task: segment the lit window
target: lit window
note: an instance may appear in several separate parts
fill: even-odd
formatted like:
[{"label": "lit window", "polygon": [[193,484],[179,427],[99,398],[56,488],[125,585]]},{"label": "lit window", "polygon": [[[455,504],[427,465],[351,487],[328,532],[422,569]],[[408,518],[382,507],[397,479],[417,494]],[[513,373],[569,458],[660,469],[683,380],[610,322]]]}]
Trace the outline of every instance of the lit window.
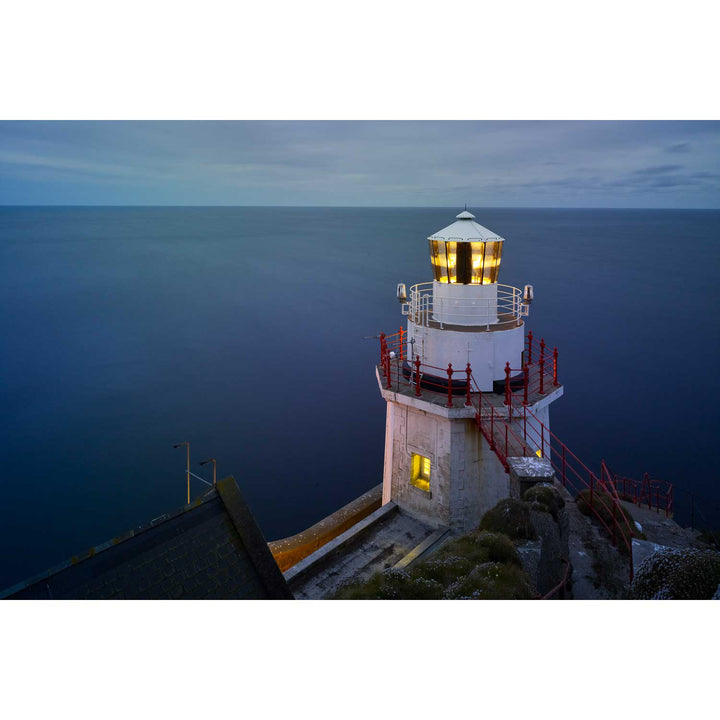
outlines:
[{"label": "lit window", "polygon": [[430,240],[430,248],[433,271],[435,280],[443,283],[464,284],[489,284],[497,282],[502,251],[502,241],[470,242],[442,241]]},{"label": "lit window", "polygon": [[413,453],[412,455],[411,478],[411,484],[426,492],[430,492],[430,478],[431,462],[429,458]]}]

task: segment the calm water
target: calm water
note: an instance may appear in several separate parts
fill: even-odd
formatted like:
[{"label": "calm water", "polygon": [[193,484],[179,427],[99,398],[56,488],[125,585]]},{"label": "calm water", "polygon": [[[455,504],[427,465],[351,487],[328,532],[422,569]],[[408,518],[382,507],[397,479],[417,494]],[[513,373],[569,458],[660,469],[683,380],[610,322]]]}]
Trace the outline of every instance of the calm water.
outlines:
[{"label": "calm water", "polygon": [[[385,411],[373,374],[378,342],[364,337],[397,330],[401,320],[394,287],[431,279],[426,236],[452,222],[456,209],[256,208],[0,208],[0,281],[2,505],[0,511],[0,587],[6,586],[185,503],[184,453],[171,445],[189,438],[193,471],[209,476],[197,461],[216,456],[219,476],[234,474],[269,540],[297,532],[381,481]],[[718,503],[720,493],[713,454],[720,423],[718,412],[720,213],[715,211],[573,210],[490,209],[475,211],[478,221],[507,238],[499,281],[512,285],[535,284],[529,328],[560,349],[560,374],[567,393],[552,408],[552,429],[589,465],[605,458],[616,472],[637,477],[644,471],[676,483],[678,504],[688,490]],[[707,502],[699,510],[717,527],[720,508]],[[681,521],[689,519],[686,502],[681,508]]]}]

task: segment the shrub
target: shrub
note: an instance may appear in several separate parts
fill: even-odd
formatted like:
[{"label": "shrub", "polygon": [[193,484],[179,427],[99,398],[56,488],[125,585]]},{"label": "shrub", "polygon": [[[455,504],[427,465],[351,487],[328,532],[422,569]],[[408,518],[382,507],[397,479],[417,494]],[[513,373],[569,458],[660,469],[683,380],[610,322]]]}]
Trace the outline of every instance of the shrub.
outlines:
[{"label": "shrub", "polygon": [[490,559],[488,548],[483,544],[478,542],[473,535],[464,535],[448,542],[441,546],[438,551],[434,553],[433,558],[444,558],[454,556],[459,556],[467,559],[471,561],[473,566],[479,564],[486,562]]},{"label": "shrub", "polygon": [[709,550],[666,548],[657,551],[645,559],[637,569],[630,590],[631,598],[638,599],[710,599],[716,591],[720,582],[720,553]]},{"label": "shrub", "polygon": [[483,531],[475,531],[471,536],[478,545],[487,549],[488,553],[488,560],[493,562],[510,563],[520,566],[521,562],[520,557],[515,547],[510,539],[505,535],[498,533]]},{"label": "shrub", "polygon": [[441,584],[444,588],[453,582],[459,577],[467,575],[477,564],[466,557],[460,557],[456,555],[446,555],[444,556],[437,556],[417,565],[412,571],[412,575],[417,578],[436,581]]},{"label": "shrub", "polygon": [[531,523],[529,506],[521,501],[513,498],[506,498],[501,501],[484,515],[478,529],[503,534],[514,540],[535,540],[537,536]]},{"label": "shrub", "polygon": [[529,488],[523,495],[523,500],[534,504],[538,504],[549,512],[557,522],[559,512],[565,505],[565,501],[557,490],[552,485],[545,483],[541,483]]}]

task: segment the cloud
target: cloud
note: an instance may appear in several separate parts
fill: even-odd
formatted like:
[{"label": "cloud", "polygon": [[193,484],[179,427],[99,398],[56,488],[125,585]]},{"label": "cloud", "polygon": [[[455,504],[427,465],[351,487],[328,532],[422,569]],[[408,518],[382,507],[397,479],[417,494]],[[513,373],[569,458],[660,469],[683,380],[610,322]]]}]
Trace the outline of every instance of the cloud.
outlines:
[{"label": "cloud", "polygon": [[[258,205],[275,203],[321,205],[419,205],[476,203],[500,206],[627,206],[629,195],[638,206],[649,207],[660,203],[653,190],[663,188],[662,206],[717,207],[720,202],[720,122],[469,122],[399,121],[95,122],[0,122],[0,204],[57,204],[181,204]],[[686,153],[670,159],[668,153]]]},{"label": "cloud", "polygon": [[634,171],[634,174],[639,175],[652,175],[663,174],[671,172],[682,169],[683,166],[679,165],[662,165],[660,166],[656,166],[648,167],[638,170]]}]

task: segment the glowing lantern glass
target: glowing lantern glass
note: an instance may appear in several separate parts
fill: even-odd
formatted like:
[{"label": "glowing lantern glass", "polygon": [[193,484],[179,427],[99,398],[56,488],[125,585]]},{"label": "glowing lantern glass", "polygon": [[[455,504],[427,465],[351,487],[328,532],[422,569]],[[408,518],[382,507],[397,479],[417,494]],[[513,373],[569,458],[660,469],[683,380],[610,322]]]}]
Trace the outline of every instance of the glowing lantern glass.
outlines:
[{"label": "glowing lantern glass", "polygon": [[502,251],[502,241],[482,241],[468,242],[429,240],[434,277],[438,282],[464,284],[489,284],[497,282]]}]

